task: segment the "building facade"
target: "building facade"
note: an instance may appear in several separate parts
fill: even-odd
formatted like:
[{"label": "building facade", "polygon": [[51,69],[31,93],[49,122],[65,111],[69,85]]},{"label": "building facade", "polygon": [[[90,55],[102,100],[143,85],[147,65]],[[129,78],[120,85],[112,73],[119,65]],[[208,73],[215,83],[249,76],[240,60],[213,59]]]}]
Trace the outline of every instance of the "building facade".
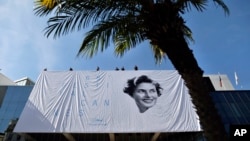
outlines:
[{"label": "building facade", "polygon": [[28,78],[26,77],[17,81],[13,81],[7,77],[0,73],[0,141],[3,140],[10,140],[8,141],[17,140],[24,140],[24,138],[17,134],[13,134],[12,132],[17,121],[24,107],[33,88],[34,82]]},{"label": "building facade", "polygon": [[[4,76],[4,82],[9,82],[0,86],[0,140],[19,141],[25,141],[30,140],[43,141],[47,140],[49,141],[53,140],[70,141],[91,140],[106,141],[116,141],[114,140],[125,141],[129,140],[132,141],[171,141],[175,140],[200,141],[204,141],[204,138],[202,132],[191,132],[169,133],[161,133],[159,132],[153,133],[154,132],[146,133],[97,133],[93,134],[89,133],[29,133],[16,134],[12,132],[19,117],[23,109],[34,86],[26,86],[29,84],[33,84],[33,81],[27,83],[27,79],[19,79],[22,81],[15,81],[13,84],[10,79],[5,80],[8,78]],[[212,97],[224,124],[227,132],[229,133],[230,125],[235,124],[240,125],[246,124],[250,124],[250,91],[235,91],[231,83],[226,75],[206,75],[205,77],[209,80],[208,84],[212,87],[211,96]]]}]

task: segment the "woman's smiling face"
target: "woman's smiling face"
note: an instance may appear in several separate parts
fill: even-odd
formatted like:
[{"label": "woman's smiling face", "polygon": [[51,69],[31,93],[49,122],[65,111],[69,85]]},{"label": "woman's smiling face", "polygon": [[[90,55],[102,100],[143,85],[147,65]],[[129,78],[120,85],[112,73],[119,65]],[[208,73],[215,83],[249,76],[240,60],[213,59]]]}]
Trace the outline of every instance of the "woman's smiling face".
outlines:
[{"label": "woman's smiling face", "polygon": [[134,91],[133,96],[134,99],[140,110],[140,112],[142,112],[155,105],[158,97],[157,91],[155,85],[151,83],[149,83],[143,82],[145,83],[140,83],[136,88]]}]

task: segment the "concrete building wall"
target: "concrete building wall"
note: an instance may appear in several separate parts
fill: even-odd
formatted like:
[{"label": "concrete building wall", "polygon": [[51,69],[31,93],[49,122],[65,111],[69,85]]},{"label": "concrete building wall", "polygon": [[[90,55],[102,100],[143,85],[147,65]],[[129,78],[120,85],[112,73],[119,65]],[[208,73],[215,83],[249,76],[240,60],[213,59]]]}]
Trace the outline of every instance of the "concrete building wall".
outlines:
[{"label": "concrete building wall", "polygon": [[219,74],[217,75],[204,75],[205,77],[209,77],[213,86],[216,91],[220,91],[231,90],[235,90],[235,89],[232,84],[228,77],[226,76],[228,75],[223,74]]},{"label": "concrete building wall", "polygon": [[16,85],[16,83],[1,73],[0,74],[0,86],[12,85]]}]

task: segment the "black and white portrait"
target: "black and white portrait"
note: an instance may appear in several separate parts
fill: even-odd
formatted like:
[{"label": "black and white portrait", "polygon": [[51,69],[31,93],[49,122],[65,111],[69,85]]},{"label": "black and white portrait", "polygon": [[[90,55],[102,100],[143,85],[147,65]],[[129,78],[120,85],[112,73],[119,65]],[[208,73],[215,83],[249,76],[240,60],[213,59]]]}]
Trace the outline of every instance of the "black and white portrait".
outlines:
[{"label": "black and white portrait", "polygon": [[158,97],[160,97],[162,93],[162,88],[159,83],[158,83],[147,76],[145,75],[140,75],[142,76],[132,78],[127,81],[127,85],[124,89],[123,91],[134,99],[137,106],[141,114],[142,113],[143,113],[156,104]]}]

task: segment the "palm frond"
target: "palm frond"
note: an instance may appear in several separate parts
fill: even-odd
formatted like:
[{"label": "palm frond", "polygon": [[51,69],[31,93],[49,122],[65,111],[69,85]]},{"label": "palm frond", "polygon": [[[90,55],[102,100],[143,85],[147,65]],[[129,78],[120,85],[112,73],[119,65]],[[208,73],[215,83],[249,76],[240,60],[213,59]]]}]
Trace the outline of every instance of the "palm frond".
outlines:
[{"label": "palm frond", "polygon": [[52,33],[54,34],[54,38],[59,37],[62,35],[64,35],[68,33],[69,31],[73,31],[75,27],[74,25],[75,21],[74,23],[74,18],[70,16],[56,16],[58,17],[53,17],[49,19],[49,22],[52,23],[52,24],[45,28],[45,34],[48,38]]},{"label": "palm frond", "polygon": [[56,10],[54,9],[58,9],[56,11],[62,7],[62,5],[65,5],[66,1],[67,0],[35,0],[35,6],[34,10],[36,15],[41,16],[47,16],[49,14],[54,12]]},{"label": "palm frond", "polygon": [[192,41],[190,42],[194,42],[194,40],[192,36],[192,32],[190,28],[188,28],[184,23],[182,28],[184,28],[182,30],[184,34],[184,37],[187,42]]},{"label": "palm frond", "polygon": [[191,5],[197,9],[198,11],[203,12],[206,8],[207,4],[207,0],[190,0]]},{"label": "palm frond", "polygon": [[[183,13],[190,10],[194,7],[196,9],[201,12],[205,10],[208,0],[163,0],[155,1],[151,0],[147,1],[143,0],[102,0],[36,0],[36,4],[35,13],[39,16],[46,16],[54,12],[56,14],[48,20],[48,25],[45,29],[45,34],[48,38],[51,35],[56,38],[76,30],[80,30],[89,26],[94,26],[91,31],[89,31],[84,39],[77,55],[84,55],[91,57],[99,51],[104,51],[112,41],[115,45],[115,54],[118,56],[123,56],[123,54],[143,41],[147,39],[152,39],[148,35],[154,35],[150,33],[146,35],[145,31],[148,30],[147,22],[145,22],[150,11],[150,10],[143,11],[143,4],[148,5],[151,7],[155,4],[159,6],[171,3],[170,6],[174,12],[173,13]],[[193,41],[191,30],[186,26],[184,21],[181,21],[177,24],[172,24],[180,34],[178,35],[184,35],[186,41],[190,40]],[[166,56],[165,55],[160,48],[155,43],[152,48],[157,64]],[[222,0],[212,0],[224,9],[226,13],[230,12]],[[183,18],[178,14],[177,14],[176,18]],[[175,21],[174,19],[169,21]],[[164,25],[159,27],[165,27]]]},{"label": "palm frond", "polygon": [[204,11],[207,5],[207,0],[177,0],[175,6],[176,4],[177,9],[178,7],[181,13],[182,12],[186,10],[188,11],[192,11],[191,10],[193,7],[197,10],[201,12]]},{"label": "palm frond", "polygon": [[34,7],[35,15],[42,16],[46,16],[51,13],[52,13],[53,9],[51,8],[47,8],[46,6],[42,5],[41,1],[39,0],[37,0],[35,3],[35,9]]},{"label": "palm frond", "polygon": [[[126,17],[125,18],[121,17],[114,17],[106,21],[104,21],[96,25],[91,31],[87,33],[87,35],[84,40],[78,53],[78,55],[82,54],[83,55],[87,55],[85,56],[91,57],[98,52],[98,50],[102,51],[106,49],[109,45],[109,42],[113,41],[115,44],[115,53],[117,56],[121,56],[128,50],[134,47],[139,43],[143,41],[145,38],[141,32],[143,32],[142,28],[138,28],[140,27],[139,22],[134,19],[133,19]],[[129,21],[130,25],[124,26],[124,22],[129,20],[133,20],[135,22],[130,22]]]},{"label": "palm frond", "polygon": [[78,57],[80,55],[85,55],[89,57],[92,57],[97,53],[99,49],[102,51],[108,47],[108,43],[110,42],[111,38],[114,33],[113,31],[114,29],[115,23],[110,20],[111,21],[106,21],[98,24],[94,26],[92,30],[87,33],[86,37],[85,37],[81,46],[78,53]]},{"label": "palm frond", "polygon": [[229,15],[230,14],[230,10],[229,9],[226,5],[222,0],[213,0],[215,3],[222,7],[226,15]]},{"label": "palm frond", "polygon": [[157,64],[161,64],[161,63],[164,58],[165,60],[167,56],[166,53],[163,52],[161,48],[160,48],[156,45],[151,45],[151,49],[152,49],[154,56],[156,65]]},{"label": "palm frond", "polygon": [[115,53],[116,55],[121,57],[128,51],[132,48],[137,47],[135,46],[145,40],[145,36],[142,36],[144,35],[140,33],[143,32],[142,29],[138,29],[137,31],[133,30],[129,30],[123,29],[122,31],[118,31],[113,39],[113,41],[115,44]]},{"label": "palm frond", "polygon": [[[50,34],[54,34],[54,38],[59,37],[66,34],[70,31],[72,31],[76,29],[79,30],[83,28],[90,26],[88,25],[93,25],[101,21],[104,21],[112,17],[116,17],[124,14],[127,15],[126,8],[119,6],[118,3],[113,2],[112,4],[111,4],[106,1],[86,1],[76,2],[72,1],[71,3],[62,3],[62,7],[55,9],[59,12],[56,16],[52,17],[48,20],[48,27],[46,27],[45,32],[46,30],[45,35],[49,38]],[[36,9],[36,13],[40,15],[45,15],[51,13],[51,9],[45,9],[47,8],[41,6]]]},{"label": "palm frond", "polygon": [[[193,6],[197,11],[202,12],[205,10],[208,4],[209,0],[178,0],[176,1],[176,5],[179,9],[181,13],[182,12],[186,10],[188,11],[192,11],[191,10]],[[222,7],[226,15],[230,14],[229,9],[223,1],[224,0],[213,0],[214,3],[217,4]]]},{"label": "palm frond", "polygon": [[53,9],[58,3],[58,0],[37,0],[38,3],[40,3],[40,5],[45,7],[49,9]]}]

